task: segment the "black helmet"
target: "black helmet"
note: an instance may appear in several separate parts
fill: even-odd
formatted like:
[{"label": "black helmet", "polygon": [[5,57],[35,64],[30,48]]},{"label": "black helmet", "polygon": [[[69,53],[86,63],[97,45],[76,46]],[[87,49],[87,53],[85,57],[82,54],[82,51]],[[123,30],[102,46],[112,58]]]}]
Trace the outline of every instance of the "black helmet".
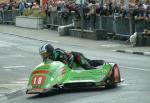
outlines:
[{"label": "black helmet", "polygon": [[41,55],[42,56],[45,58],[50,57],[52,56],[54,51],[54,47],[50,44],[46,44],[42,45],[39,49],[39,52]]}]

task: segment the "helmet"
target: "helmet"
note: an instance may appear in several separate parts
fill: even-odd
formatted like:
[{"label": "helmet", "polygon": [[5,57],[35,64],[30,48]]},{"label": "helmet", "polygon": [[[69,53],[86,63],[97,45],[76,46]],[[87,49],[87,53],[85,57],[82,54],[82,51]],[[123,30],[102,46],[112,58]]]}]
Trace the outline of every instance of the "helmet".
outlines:
[{"label": "helmet", "polygon": [[46,44],[42,45],[39,49],[39,52],[42,57],[45,58],[51,58],[53,54],[54,50],[54,47],[50,44]]}]

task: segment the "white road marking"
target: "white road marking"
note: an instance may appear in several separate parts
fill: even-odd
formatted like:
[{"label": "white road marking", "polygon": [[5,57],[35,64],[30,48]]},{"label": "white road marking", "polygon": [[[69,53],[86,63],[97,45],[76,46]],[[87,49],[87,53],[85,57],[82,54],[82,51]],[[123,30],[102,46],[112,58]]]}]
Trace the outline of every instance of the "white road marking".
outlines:
[{"label": "white road marking", "polygon": [[59,43],[59,41],[51,40],[47,40],[47,41],[55,43]]},{"label": "white road marking", "polygon": [[23,57],[25,56],[14,54],[16,55],[6,55],[8,56],[4,55],[0,56],[0,59],[5,58],[18,57]]},{"label": "white road marking", "polygon": [[4,71],[8,71],[6,72],[13,71],[10,69],[4,69]]},{"label": "white road marking", "polygon": [[13,81],[10,83],[15,84],[27,84],[28,81]]},{"label": "white road marking", "polygon": [[117,47],[122,45],[119,44],[104,44],[106,45],[102,45],[100,46],[107,47],[109,48],[110,47]]},{"label": "white road marking", "polygon": [[5,66],[7,67],[2,67],[7,69],[10,68],[25,68],[25,66]]},{"label": "white road marking", "polygon": [[119,83],[118,86],[120,87],[129,85],[126,83]]},{"label": "white road marking", "polygon": [[127,69],[139,70],[142,71],[146,71],[150,72],[150,69],[145,69],[132,67],[123,66],[119,66]]},{"label": "white road marking", "polygon": [[28,81],[30,79],[28,78],[22,78],[18,80],[22,81]]}]

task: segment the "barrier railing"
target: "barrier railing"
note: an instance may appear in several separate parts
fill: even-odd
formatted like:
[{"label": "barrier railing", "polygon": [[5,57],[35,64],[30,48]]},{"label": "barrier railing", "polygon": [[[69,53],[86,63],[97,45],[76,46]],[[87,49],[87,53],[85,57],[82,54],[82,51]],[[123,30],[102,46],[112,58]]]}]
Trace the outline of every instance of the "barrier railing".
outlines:
[{"label": "barrier railing", "polygon": [[148,21],[142,20],[136,20],[135,23],[135,31],[138,32],[143,32],[143,31],[146,26],[146,22]]},{"label": "barrier railing", "polygon": [[3,11],[0,11],[0,23],[4,22],[3,21]]},{"label": "barrier railing", "polygon": [[130,28],[129,23],[130,25],[129,20],[130,19],[124,18],[117,18],[116,23],[116,33],[119,34],[130,35]]},{"label": "barrier railing", "polygon": [[[112,33],[116,33],[118,35],[128,37],[134,33],[135,32],[143,32],[144,30],[144,28],[146,28],[150,29],[150,20],[133,20],[130,18],[126,18],[118,17],[114,18],[113,16],[101,16],[91,17],[91,16],[88,18],[84,18],[83,21],[84,25],[83,23],[83,29],[88,29],[86,30],[93,29],[91,30],[98,29],[104,29],[108,32]],[[63,18],[61,18],[61,14],[60,13],[52,12],[51,11],[51,15],[47,18],[49,18],[49,21],[47,23],[50,25],[58,25],[56,26],[65,25],[71,23],[72,23],[72,19],[74,19],[74,14],[72,13],[64,23]],[[79,20],[75,19],[77,20],[74,20],[75,28],[81,28],[81,20],[77,19]]]},{"label": "barrier railing", "polygon": [[[112,16],[97,16],[93,17],[91,16],[88,18],[84,18],[83,21],[83,29],[88,29],[86,30],[93,29],[105,29],[107,32],[119,34],[121,36],[128,36],[128,37],[135,32],[143,32],[144,30],[144,28],[146,28],[150,29],[150,20],[133,20],[130,18],[123,18],[119,17],[115,18]],[[47,16],[47,20],[46,24],[50,26],[55,26],[57,27],[63,25],[71,24],[73,20],[74,18],[75,19],[75,15],[74,12],[69,13],[66,18],[63,17],[61,13],[56,11],[57,12],[50,12],[50,14],[51,15]],[[0,23],[15,23],[15,19],[17,15],[18,17],[20,14],[19,10],[13,11],[10,10],[6,11],[0,11]],[[74,20],[74,24],[77,25],[79,25],[75,27],[77,28],[81,28],[81,21],[80,19],[76,20],[78,19],[75,20]]]},{"label": "barrier railing", "polygon": [[109,32],[115,32],[116,29],[114,27],[115,23],[114,25],[114,18],[113,17],[109,17],[105,16],[103,17],[102,17],[101,21],[102,25],[102,29],[104,29]]},{"label": "barrier railing", "polygon": [[20,11],[18,10],[12,11],[14,10],[7,10],[5,11],[6,10],[0,12],[0,22],[3,23],[15,23],[15,19],[17,15],[18,17],[20,15]]},{"label": "barrier railing", "polygon": [[58,26],[70,24],[72,23],[73,14],[71,13],[70,12],[66,18],[64,18],[62,17],[62,13],[58,12],[51,12],[49,16],[47,16],[47,25],[50,26]]}]

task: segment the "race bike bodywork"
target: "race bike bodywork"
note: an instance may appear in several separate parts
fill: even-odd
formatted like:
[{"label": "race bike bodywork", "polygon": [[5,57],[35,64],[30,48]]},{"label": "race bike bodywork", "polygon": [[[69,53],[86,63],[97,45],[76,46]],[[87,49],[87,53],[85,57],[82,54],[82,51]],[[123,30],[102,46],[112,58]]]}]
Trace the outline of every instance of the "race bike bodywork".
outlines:
[{"label": "race bike bodywork", "polygon": [[53,61],[47,60],[49,61],[43,62],[36,67],[32,72],[29,79],[28,84],[27,91],[26,89],[26,94],[39,94],[48,92],[52,90],[64,88],[72,88],[97,87],[101,86],[110,87],[114,87],[118,84],[117,83],[121,82],[120,78],[120,73],[118,65],[114,63],[108,63],[102,60],[100,60],[101,62],[100,64],[95,66],[96,67],[91,67],[91,69],[90,70],[86,70],[83,68],[79,66],[75,65],[71,68],[63,63],[59,61]]}]

